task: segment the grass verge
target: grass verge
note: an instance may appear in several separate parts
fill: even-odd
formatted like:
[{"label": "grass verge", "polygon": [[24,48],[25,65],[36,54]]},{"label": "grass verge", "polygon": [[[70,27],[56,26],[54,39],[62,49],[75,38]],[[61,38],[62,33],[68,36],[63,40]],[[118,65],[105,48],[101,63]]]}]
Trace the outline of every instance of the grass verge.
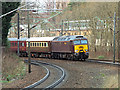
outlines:
[{"label": "grass verge", "polygon": [[24,72],[26,72],[26,68],[24,62],[13,52],[12,52],[7,48],[3,48],[2,51],[2,72],[0,72],[2,75],[2,80],[0,82],[3,83],[9,83],[16,79],[23,78],[26,73]]}]

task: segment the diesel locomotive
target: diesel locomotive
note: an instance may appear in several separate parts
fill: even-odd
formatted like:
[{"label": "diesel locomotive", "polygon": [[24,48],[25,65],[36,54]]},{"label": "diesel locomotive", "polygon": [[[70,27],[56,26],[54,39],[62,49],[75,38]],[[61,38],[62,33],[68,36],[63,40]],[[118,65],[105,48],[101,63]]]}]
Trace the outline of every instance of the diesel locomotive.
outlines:
[{"label": "diesel locomotive", "polygon": [[84,60],[88,58],[89,56],[89,47],[87,38],[86,38],[83,36],[78,35],[75,35],[71,36],[63,36],[55,38],[51,43],[52,51],[51,53],[53,58],[61,58],[74,59],[72,60],[77,59],[82,59],[80,60],[84,59]]},{"label": "diesel locomotive", "polygon": [[[89,56],[89,47],[87,38],[83,37],[85,36],[77,35],[73,35],[71,36],[66,36],[50,37],[32,37],[29,39],[21,39],[19,40],[20,44],[19,42],[20,50],[20,56],[28,56],[28,41],[30,41],[30,47],[31,57],[43,57],[54,58],[63,59],[63,58],[75,60],[75,59],[80,60],[84,60],[88,58]],[[10,49],[13,51],[17,52],[18,48],[17,50],[17,46],[18,42],[17,39],[13,39],[9,38],[8,40],[10,41],[11,45]]]}]

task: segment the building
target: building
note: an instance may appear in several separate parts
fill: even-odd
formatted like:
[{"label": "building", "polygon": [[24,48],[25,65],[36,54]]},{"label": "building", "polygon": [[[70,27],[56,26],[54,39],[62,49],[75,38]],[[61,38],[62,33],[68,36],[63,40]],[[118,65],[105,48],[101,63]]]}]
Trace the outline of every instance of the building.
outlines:
[{"label": "building", "polygon": [[[74,30],[63,30],[63,31],[62,35],[66,35],[64,36],[71,35],[84,35],[85,36],[90,35],[91,31],[89,30],[80,30],[82,31]],[[62,29],[58,30],[52,31],[54,30],[50,31],[51,36],[60,36],[61,34],[61,30]]]}]

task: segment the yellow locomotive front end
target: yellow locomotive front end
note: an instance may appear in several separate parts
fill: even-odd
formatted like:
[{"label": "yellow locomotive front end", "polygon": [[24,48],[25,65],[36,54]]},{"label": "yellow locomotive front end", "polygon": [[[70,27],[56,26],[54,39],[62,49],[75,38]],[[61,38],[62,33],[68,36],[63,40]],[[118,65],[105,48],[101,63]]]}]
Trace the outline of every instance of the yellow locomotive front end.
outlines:
[{"label": "yellow locomotive front end", "polygon": [[74,55],[79,59],[87,59],[89,56],[89,51],[88,40],[86,39],[78,39],[80,40],[75,40],[73,41],[74,45]]}]

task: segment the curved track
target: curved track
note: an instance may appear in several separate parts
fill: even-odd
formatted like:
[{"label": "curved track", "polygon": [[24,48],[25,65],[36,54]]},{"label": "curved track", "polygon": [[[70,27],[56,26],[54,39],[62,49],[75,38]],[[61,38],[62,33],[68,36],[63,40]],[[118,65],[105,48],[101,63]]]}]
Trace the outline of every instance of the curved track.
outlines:
[{"label": "curved track", "polygon": [[[41,61],[31,60],[31,63],[35,65],[41,65],[45,68],[47,72],[46,76],[37,82],[36,82],[33,84],[24,88],[24,89],[33,88],[45,88],[43,89],[54,88],[55,87],[62,82],[65,77],[65,73],[64,69],[56,65],[44,62]],[[27,62],[27,60],[24,61]]]},{"label": "curved track", "polygon": [[114,64],[112,60],[105,60],[93,59],[88,59],[85,61],[90,62],[98,63],[105,64],[118,65],[119,67],[120,64],[117,60]]}]

